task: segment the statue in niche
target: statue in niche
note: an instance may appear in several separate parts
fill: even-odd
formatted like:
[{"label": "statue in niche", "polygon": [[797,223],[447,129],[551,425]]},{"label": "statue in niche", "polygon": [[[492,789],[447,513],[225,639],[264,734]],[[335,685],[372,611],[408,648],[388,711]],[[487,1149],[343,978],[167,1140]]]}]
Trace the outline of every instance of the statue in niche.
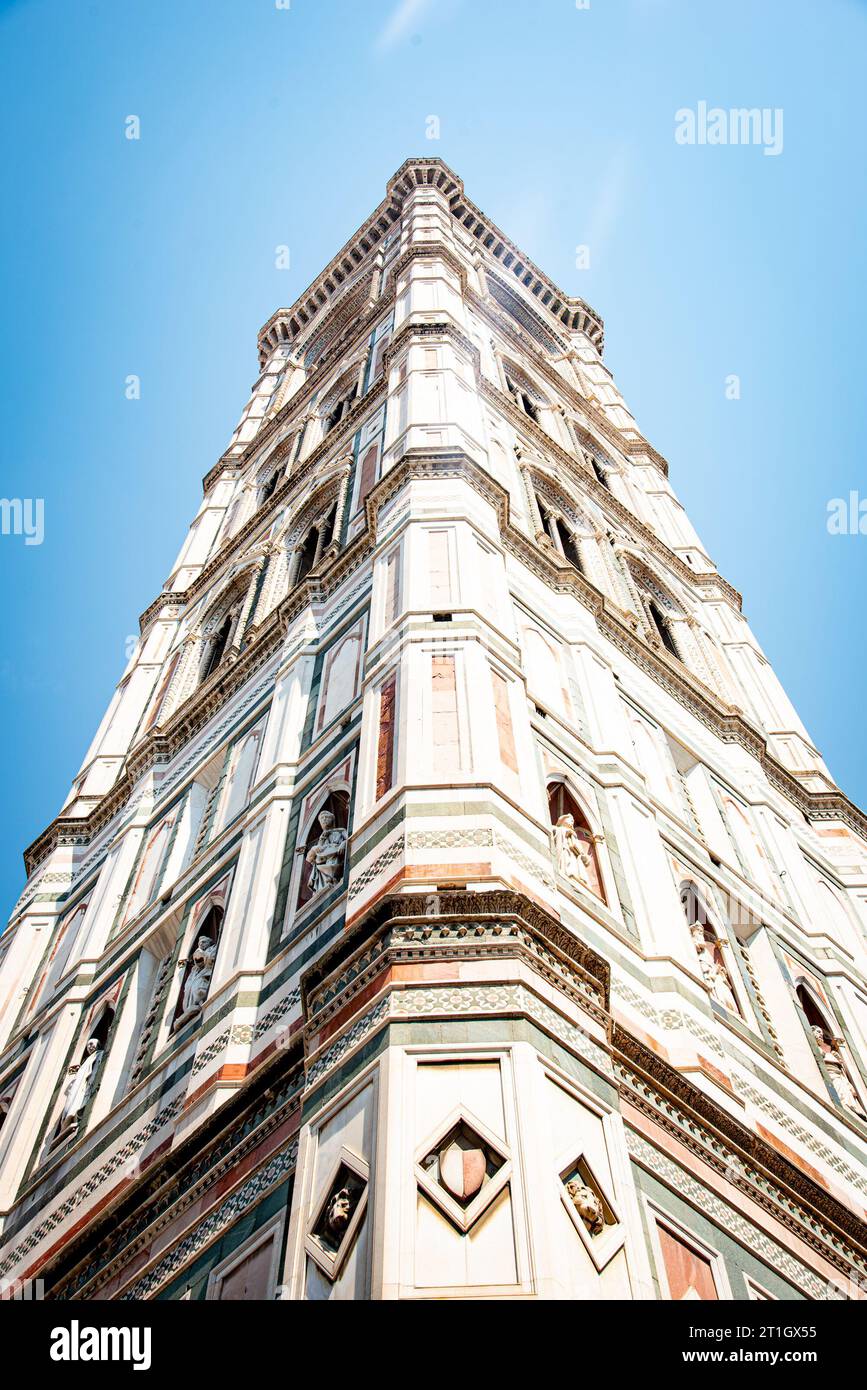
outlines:
[{"label": "statue in niche", "polygon": [[714,944],[707,939],[705,927],[697,921],[690,926],[690,933],[698,955],[702,977],[709,988],[713,998],[726,1009],[735,1014],[740,1012],[728,974],[717,953],[719,948],[714,949]]},{"label": "statue in niche", "polygon": [[572,1204],[591,1236],[596,1236],[602,1232],[605,1224],[604,1209],[600,1197],[593,1188],[577,1179],[566,1182],[566,1192]]},{"label": "statue in niche", "polygon": [[174,1027],[178,1030],[201,1012],[207,997],[213,972],[217,950],[217,944],[211,937],[203,934],[198,937],[195,949],[190,959],[190,967],[183,988],[181,1010]]},{"label": "statue in niche", "polygon": [[337,886],[342,880],[347,837],[346,829],[337,825],[335,814],[327,809],[319,814],[318,821],[322,833],[306,853],[306,861],[311,867],[309,878],[310,896]]},{"label": "statue in niche", "polygon": [[65,1098],[57,1131],[58,1138],[77,1126],[81,1115],[93,1093],[95,1081],[105,1053],[96,1036],[89,1038],[80,1064],[73,1065],[70,1069],[70,1079],[65,1088]]},{"label": "statue in niche", "polygon": [[594,854],[593,846],[599,837],[592,836],[586,840],[576,829],[573,813],[566,813],[558,817],[553,829],[556,867],[563,876],[579,882],[596,893]]},{"label": "statue in niche", "polygon": [[848,1074],[844,1060],[840,1050],[840,1040],[833,1040],[821,1026],[813,1025],[812,1030],[833,1086],[843,1105],[862,1120],[867,1120],[867,1114]]}]

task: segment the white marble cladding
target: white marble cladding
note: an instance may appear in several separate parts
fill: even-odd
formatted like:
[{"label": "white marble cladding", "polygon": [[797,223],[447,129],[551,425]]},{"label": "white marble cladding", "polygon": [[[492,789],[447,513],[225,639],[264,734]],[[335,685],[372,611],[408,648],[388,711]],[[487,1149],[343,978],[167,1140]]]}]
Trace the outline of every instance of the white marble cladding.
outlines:
[{"label": "white marble cladding", "polygon": [[[66,1230],[66,1202],[78,1223],[110,1187],[109,1150],[191,1135],[270,1053],[299,1036],[302,973],[386,892],[511,888],[541,905],[612,964],[614,1015],[754,1133],[766,1135],[849,1204],[863,1209],[867,1136],[867,844],[742,614],[676,497],[664,462],[642,436],[601,356],[601,326],[586,306],[564,295],[465,200],[460,182],[438,161],[417,161],[309,293],[267,326],[260,374],[231,445],[206,478],[202,502],[56,822],[34,853],[33,872],[0,945],[0,1221],[13,1228],[47,1177],[59,1179],[55,1197],[10,1238],[14,1269],[30,1268]],[[293,1285],[303,1297],[379,1288],[386,1297],[453,1287],[458,1259],[439,1207],[415,1207],[419,1177],[403,1161],[425,1127],[399,1089],[422,1063],[399,1054],[388,1089],[372,1078],[342,1139],[365,1168],[372,1212],[368,1254],[306,1266],[313,1208],[293,1212]],[[533,1275],[532,1234],[504,1186],[490,1210],[491,1230],[463,1267],[467,1288],[491,1288],[490,1261],[511,1260],[508,1290],[574,1296],[596,1264],[560,1195],[542,1274]],[[521,1149],[514,1127],[521,1108],[543,1115],[553,1081],[517,1049],[494,1048],[478,1073],[500,1101],[475,1097],[476,1058],[450,1058],[455,1106],[468,1105],[528,1192],[551,1157]],[[217,904],[217,957],[198,1025],[177,1034],[171,1022],[200,914]],[[63,1084],[110,1007],[106,1061],[69,1145],[50,1150]],[[638,1297],[650,1287],[628,1240],[597,1277]],[[311,891],[308,858],[323,809],[332,817],[340,853]],[[590,1157],[600,1202],[631,1218],[623,1176]],[[576,1268],[559,1273],[551,1254],[575,1236]],[[682,908],[685,892],[705,919],[702,950]],[[308,1200],[316,1205],[324,1179],[311,1157]],[[394,1199],[399,1231],[385,1217],[378,1181]]]}]

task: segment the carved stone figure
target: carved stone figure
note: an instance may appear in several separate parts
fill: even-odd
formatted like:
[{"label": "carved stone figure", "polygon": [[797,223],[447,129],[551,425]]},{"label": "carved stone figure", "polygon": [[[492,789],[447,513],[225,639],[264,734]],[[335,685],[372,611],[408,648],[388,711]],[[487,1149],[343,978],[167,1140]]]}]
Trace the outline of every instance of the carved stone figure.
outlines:
[{"label": "carved stone figure", "polygon": [[306,858],[311,867],[309,886],[312,895],[335,887],[342,879],[347,836],[347,830],[336,825],[336,819],[333,813],[327,810],[320,813],[318,820],[321,830],[319,838],[307,853]]},{"label": "carved stone figure", "polygon": [[575,1179],[566,1183],[566,1191],[576,1211],[584,1223],[589,1233],[593,1236],[600,1234],[605,1226],[604,1210],[601,1200],[593,1188]]},{"label": "carved stone figure", "polygon": [[812,1029],[833,1085],[843,1105],[863,1120],[867,1120],[867,1114],[848,1074],[843,1057],[839,1049],[840,1041],[829,1040],[821,1026],[815,1025]]},{"label": "carved stone figure", "polygon": [[331,1198],[326,1209],[325,1218],[325,1227],[330,1236],[338,1245],[349,1224],[355,1205],[352,1194],[348,1186],[343,1186]]},{"label": "carved stone figure", "polygon": [[697,952],[702,975],[714,998],[724,1007],[735,1014],[739,1012],[735,996],[726,970],[715,954],[712,944],[707,940],[702,923],[694,922],[690,928],[691,936]]},{"label": "carved stone figure", "polygon": [[594,875],[592,841],[585,840],[577,831],[572,813],[567,813],[560,816],[553,828],[553,834],[556,866],[560,873],[581,883],[595,892],[596,886]]},{"label": "carved stone figure", "polygon": [[184,985],[181,1011],[174,1026],[179,1029],[201,1012],[207,997],[213,972],[217,949],[216,941],[206,935],[200,935],[190,962],[191,966]]},{"label": "carved stone figure", "polygon": [[104,1053],[97,1037],[91,1037],[87,1042],[81,1063],[70,1068],[71,1078],[65,1087],[65,1099],[57,1131],[58,1135],[65,1133],[76,1125],[93,1091],[94,1084]]}]

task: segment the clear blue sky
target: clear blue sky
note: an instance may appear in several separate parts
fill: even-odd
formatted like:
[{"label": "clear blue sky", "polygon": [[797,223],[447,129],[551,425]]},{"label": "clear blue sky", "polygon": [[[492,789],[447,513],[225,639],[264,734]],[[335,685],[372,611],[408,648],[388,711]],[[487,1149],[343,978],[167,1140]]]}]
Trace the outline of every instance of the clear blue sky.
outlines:
[{"label": "clear blue sky", "polygon": [[[124,642],[163,583],[200,497],[201,478],[223,450],[256,372],[256,331],[276,306],[291,303],[383,196],[386,179],[410,154],[440,155],[460,173],[470,196],[564,288],[587,298],[606,319],[606,357],[645,433],[670,461],[673,482],[719,568],[744,593],[746,614],[842,788],[867,804],[862,611],[867,537],[827,534],[827,499],[867,488],[863,345],[865,310],[864,66],[867,6],[854,0],[591,0],[589,11],[564,0],[296,0],[284,11],[271,0],[0,0],[0,97],[5,199],[2,239],[3,496],[45,499],[44,544],[0,535],[0,710],[4,729],[0,807],[0,908],[5,914],[23,883],[21,851],[54,817],[125,663]],[[676,145],[674,112],[703,100],[712,105],[784,108],[784,150]],[[125,400],[124,377],[141,376],[141,401]],[[291,246],[291,270],[275,269],[274,247]],[[123,138],[127,115],[141,117],[141,140]],[[575,269],[575,245],[590,244],[590,269]],[[726,400],[725,377],[741,377],[741,400]],[[441,139],[425,139],[427,116],[440,117]]]}]

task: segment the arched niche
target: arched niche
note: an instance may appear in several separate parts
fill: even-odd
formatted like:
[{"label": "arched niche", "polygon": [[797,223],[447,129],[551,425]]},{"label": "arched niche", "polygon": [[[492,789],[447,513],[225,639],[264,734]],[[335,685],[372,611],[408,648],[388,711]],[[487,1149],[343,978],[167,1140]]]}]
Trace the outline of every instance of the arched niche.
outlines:
[{"label": "arched niche", "polygon": [[258,763],[260,750],[265,728],[265,720],[258,723],[237,741],[232,750],[222,793],[215,817],[213,835],[219,833],[234,820],[247,805]]},{"label": "arched niche", "polygon": [[59,1115],[50,1137],[46,1152],[50,1152],[58,1146],[70,1140],[81,1131],[82,1123],[95,1096],[103,1070],[109,1039],[115,1019],[116,1003],[107,1001],[96,1006],[87,1027],[77,1060],[68,1070],[61,1086],[62,1095]]},{"label": "arched niche", "polygon": [[348,790],[333,787],[317,802],[315,811],[310,817],[301,847],[303,856],[297,896],[297,907],[304,907],[315,898],[330,891],[344,881],[350,803]]},{"label": "arched niche", "polygon": [[197,916],[193,929],[189,937],[189,946],[171,1028],[173,1032],[179,1031],[200,1016],[208,996],[219,944],[225,913],[224,902],[213,895]]},{"label": "arched niche", "polygon": [[541,424],[541,410],[545,403],[542,393],[538,387],[526,374],[522,369],[509,360],[504,360],[503,367],[506,389],[517,407],[536,424]]},{"label": "arched niche", "polygon": [[593,832],[583,808],[562,781],[550,783],[548,790],[549,817],[551,822],[554,859],[559,874],[566,879],[580,884],[594,893],[602,902],[607,902],[599,861],[597,848],[600,838]]},{"label": "arched niche", "polygon": [[132,889],[124,918],[124,925],[138,915],[156,895],[165,865],[171,835],[175,822],[175,814],[173,811],[148,833],[143,851],[136,870]]},{"label": "arched niche", "polygon": [[803,977],[795,982],[795,994],[803,1012],[826,1076],[842,1106],[861,1121],[867,1124],[867,1107],[862,1095],[863,1085],[845,1040],[839,1036],[831,1010],[823,1005],[811,983]]},{"label": "arched niche", "polygon": [[680,884],[679,897],[697,956],[702,976],[716,1002],[733,1014],[742,1014],[730,970],[724,955],[723,940],[707,910],[704,899],[697,885],[691,880],[685,880]]}]

